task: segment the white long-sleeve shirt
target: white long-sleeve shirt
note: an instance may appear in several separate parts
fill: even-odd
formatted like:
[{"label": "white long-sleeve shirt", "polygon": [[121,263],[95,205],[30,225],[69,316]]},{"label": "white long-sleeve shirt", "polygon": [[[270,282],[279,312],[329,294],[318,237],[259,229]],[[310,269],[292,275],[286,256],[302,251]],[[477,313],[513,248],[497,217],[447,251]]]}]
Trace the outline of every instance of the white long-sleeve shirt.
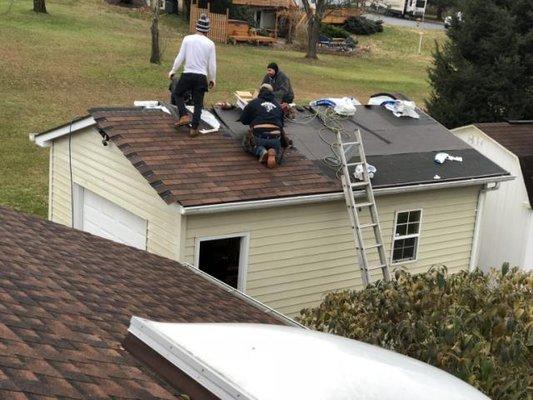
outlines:
[{"label": "white long-sleeve shirt", "polygon": [[206,75],[209,81],[216,81],[216,54],[214,42],[204,35],[200,34],[193,34],[185,37],[182,42],[180,50],[174,62],[173,67],[170,73],[173,74],[177,72],[181,65],[185,62],[184,73],[193,73]]}]

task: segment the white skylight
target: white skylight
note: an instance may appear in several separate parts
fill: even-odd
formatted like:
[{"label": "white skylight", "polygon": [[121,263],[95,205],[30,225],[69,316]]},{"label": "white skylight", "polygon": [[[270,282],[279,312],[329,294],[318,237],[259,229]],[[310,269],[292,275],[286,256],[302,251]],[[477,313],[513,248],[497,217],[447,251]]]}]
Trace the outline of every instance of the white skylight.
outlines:
[{"label": "white skylight", "polygon": [[130,332],[221,399],[272,400],[490,400],[471,386],[443,371],[413,359],[380,348],[337,336],[293,327],[253,324],[202,324],[160,323],[133,317],[129,328]]}]

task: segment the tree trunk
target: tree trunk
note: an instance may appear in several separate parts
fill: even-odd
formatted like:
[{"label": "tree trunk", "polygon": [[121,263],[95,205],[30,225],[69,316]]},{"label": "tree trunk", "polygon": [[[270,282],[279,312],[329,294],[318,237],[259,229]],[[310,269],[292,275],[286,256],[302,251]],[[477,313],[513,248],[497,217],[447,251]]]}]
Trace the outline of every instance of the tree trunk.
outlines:
[{"label": "tree trunk", "polygon": [[46,7],[45,0],[33,0],[33,11],[40,13],[47,13]]},{"label": "tree trunk", "polygon": [[305,57],[311,59],[317,59],[317,45],[319,37],[320,23],[313,15],[308,22],[308,46],[307,53]]},{"label": "tree trunk", "polygon": [[152,0],[153,4],[153,11],[151,29],[151,53],[150,62],[156,64],[160,64],[161,58],[159,42],[159,31],[158,26],[160,9],[159,8],[159,0]]},{"label": "tree trunk", "polygon": [[437,18],[438,20],[442,20],[443,19],[442,16],[445,9],[443,8],[445,7],[439,6],[437,8]]}]

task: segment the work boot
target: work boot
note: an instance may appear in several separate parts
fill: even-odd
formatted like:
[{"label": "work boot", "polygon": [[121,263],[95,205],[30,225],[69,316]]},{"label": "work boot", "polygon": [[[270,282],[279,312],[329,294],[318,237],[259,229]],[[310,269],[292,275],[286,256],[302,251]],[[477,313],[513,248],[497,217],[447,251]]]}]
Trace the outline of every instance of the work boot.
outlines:
[{"label": "work boot", "polygon": [[277,168],[276,152],[274,149],[269,149],[267,153],[267,160],[266,162],[267,168],[273,169],[272,168]]},{"label": "work boot", "polygon": [[199,134],[199,128],[194,128],[190,127],[189,132],[189,136],[192,138],[197,137]]},{"label": "work boot", "polygon": [[188,125],[190,123],[190,119],[189,115],[184,115],[179,118],[178,122],[175,123],[175,127],[178,128],[182,126]]}]

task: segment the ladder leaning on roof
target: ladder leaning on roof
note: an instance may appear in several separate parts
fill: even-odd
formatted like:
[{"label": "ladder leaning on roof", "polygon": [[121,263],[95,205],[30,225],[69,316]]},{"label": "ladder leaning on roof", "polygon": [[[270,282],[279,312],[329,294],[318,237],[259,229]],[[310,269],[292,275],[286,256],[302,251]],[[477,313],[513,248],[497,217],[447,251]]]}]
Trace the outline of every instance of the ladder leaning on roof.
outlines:
[{"label": "ladder leaning on roof", "polygon": [[[374,271],[380,269],[386,282],[390,280],[389,264],[385,252],[374,194],[370,180],[362,139],[361,133],[358,128],[355,132],[356,141],[352,142],[342,142],[342,130],[336,130],[337,144],[339,150],[342,167],[342,174],[341,178],[348,212],[354,237],[356,251],[358,252],[359,260],[363,283],[365,287],[370,283],[370,274]],[[363,181],[351,183],[349,167],[361,166],[363,170],[362,174]],[[358,149],[359,157],[359,161],[349,163],[346,156],[345,148],[349,146],[354,146]],[[358,209],[368,208],[370,215],[370,224],[361,224]],[[379,265],[369,266],[369,258],[368,251],[373,249],[377,251],[379,258]],[[367,198],[361,202],[355,202],[354,189],[363,189]],[[370,229],[374,238],[372,243],[365,243],[365,237],[364,233]]]}]

